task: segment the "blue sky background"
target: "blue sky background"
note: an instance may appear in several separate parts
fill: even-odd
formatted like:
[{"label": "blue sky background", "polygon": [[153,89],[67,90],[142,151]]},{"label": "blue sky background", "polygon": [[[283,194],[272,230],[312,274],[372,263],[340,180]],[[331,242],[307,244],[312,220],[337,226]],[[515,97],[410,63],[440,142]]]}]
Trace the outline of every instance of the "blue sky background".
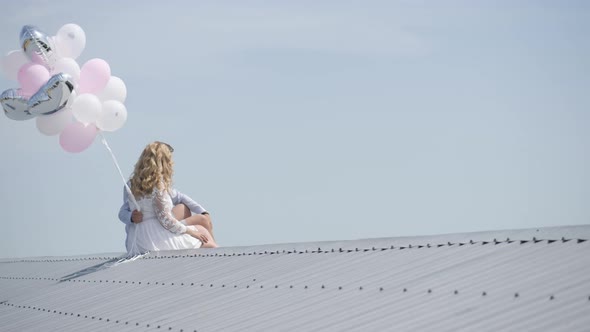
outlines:
[{"label": "blue sky background", "polygon": [[[17,49],[21,26],[32,23],[53,36],[63,24],[76,23],[84,29],[88,44],[78,61],[79,65],[92,58],[104,58],[127,85],[128,121],[122,129],[106,135],[127,176],[145,145],[154,140],[164,140],[175,147],[175,186],[211,211],[219,244],[224,246],[417,235],[579,224],[587,224],[590,216],[590,38],[590,5],[584,1],[163,1],[18,1],[3,1],[0,25],[0,52]],[[117,217],[123,186],[109,155],[98,139],[88,150],[76,155],[62,151],[56,138],[39,134],[33,121],[18,122],[2,117],[0,121],[1,180],[0,257],[68,255],[124,251],[124,227]],[[0,90],[16,87],[18,83],[0,78]]]}]

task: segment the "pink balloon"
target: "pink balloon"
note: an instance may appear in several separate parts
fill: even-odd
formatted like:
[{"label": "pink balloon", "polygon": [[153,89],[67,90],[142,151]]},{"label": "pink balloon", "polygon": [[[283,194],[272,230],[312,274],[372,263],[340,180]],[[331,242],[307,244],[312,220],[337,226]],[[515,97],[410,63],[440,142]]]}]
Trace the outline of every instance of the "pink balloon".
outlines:
[{"label": "pink balloon", "polygon": [[89,93],[97,94],[104,89],[110,79],[111,73],[109,64],[104,60],[96,58],[88,61],[82,67],[80,73],[80,79],[78,85],[78,94]]},{"label": "pink balloon", "polygon": [[61,132],[59,141],[62,148],[66,151],[72,153],[78,153],[83,151],[89,147],[93,142],[98,132],[98,130],[95,125],[91,124],[87,126],[79,122],[72,122]]},{"label": "pink balloon", "polygon": [[47,83],[50,77],[49,71],[43,65],[32,63],[27,63],[20,68],[18,72],[17,77],[21,87],[21,93],[26,96],[31,96],[39,90],[43,84]]}]

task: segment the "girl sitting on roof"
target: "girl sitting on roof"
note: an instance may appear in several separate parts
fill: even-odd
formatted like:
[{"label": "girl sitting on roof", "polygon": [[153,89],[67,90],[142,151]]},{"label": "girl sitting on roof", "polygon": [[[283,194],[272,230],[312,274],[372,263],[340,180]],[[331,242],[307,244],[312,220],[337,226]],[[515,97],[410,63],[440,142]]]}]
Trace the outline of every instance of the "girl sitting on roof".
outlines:
[{"label": "girl sitting on roof", "polygon": [[[202,226],[204,218],[208,218],[208,212],[187,196],[183,195],[194,215],[181,210],[180,215],[185,218],[181,220],[174,216],[171,194],[178,195],[171,186],[173,172],[172,147],[166,143],[154,142],[146,146],[135,166],[134,172],[130,181],[130,188],[140,207],[142,216],[141,221],[128,224],[126,246],[129,254],[137,254],[149,251],[203,248],[215,248],[217,245],[208,230]],[[129,206],[127,199],[125,203]]]}]

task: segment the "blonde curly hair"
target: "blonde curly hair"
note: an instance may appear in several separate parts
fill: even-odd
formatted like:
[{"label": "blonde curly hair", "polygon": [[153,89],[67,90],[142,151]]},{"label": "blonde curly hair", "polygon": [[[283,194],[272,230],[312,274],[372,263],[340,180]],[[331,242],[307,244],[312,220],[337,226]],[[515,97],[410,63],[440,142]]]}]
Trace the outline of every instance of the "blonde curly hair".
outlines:
[{"label": "blonde curly hair", "polygon": [[169,190],[172,186],[173,164],[172,156],[173,148],[165,143],[156,141],[151,143],[146,146],[136,164],[130,180],[131,190],[136,199],[151,195],[156,187],[161,190]]}]

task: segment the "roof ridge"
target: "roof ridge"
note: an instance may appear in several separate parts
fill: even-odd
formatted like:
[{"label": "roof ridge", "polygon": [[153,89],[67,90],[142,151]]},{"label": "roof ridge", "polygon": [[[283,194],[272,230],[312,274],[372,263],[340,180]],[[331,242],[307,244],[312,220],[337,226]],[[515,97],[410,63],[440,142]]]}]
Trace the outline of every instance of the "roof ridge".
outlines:
[{"label": "roof ridge", "polygon": [[[317,250],[311,249],[299,250],[295,249],[269,250],[233,252],[229,253],[219,251],[231,250],[232,247],[209,249],[200,249],[169,251],[161,251],[151,252],[147,255],[140,258],[143,259],[164,259],[177,258],[200,257],[228,257],[262,255],[298,254],[339,253],[366,252],[377,252],[389,250],[396,250],[449,247],[454,246],[477,245],[479,244],[484,245],[491,244],[496,245],[504,243],[510,244],[516,242],[522,245],[527,243],[536,244],[542,242],[546,242],[550,244],[557,242],[566,243],[572,241],[578,244],[588,241],[588,239],[578,238],[544,239],[538,239],[536,236],[529,239],[511,239],[508,237],[504,240],[497,240],[497,237],[490,240],[473,241],[473,240],[456,242],[416,244],[381,246],[363,247],[355,246],[347,248],[342,247],[323,249],[319,246]],[[119,259],[126,256],[122,253],[121,256],[71,257],[66,258],[38,259],[20,259],[0,262],[0,264],[23,263],[41,263],[64,262],[94,260],[110,260]],[[205,250],[212,253],[196,253],[194,252]]]}]

